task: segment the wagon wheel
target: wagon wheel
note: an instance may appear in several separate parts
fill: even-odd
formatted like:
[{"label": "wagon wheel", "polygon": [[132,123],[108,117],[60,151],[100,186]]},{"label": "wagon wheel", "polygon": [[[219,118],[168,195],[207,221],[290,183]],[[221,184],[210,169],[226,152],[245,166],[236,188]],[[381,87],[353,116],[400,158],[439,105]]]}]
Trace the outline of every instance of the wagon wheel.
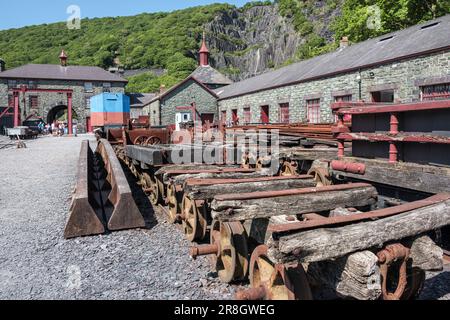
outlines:
[{"label": "wagon wheel", "polygon": [[265,287],[264,292],[265,298],[273,300],[312,300],[312,295],[305,272],[301,264],[293,267],[288,267],[280,264],[276,265],[268,259],[268,247],[265,245],[261,245],[254,250],[250,262],[250,282],[252,288],[258,288]]},{"label": "wagon wheel", "polygon": [[174,223],[175,223],[179,220],[179,216],[180,212],[181,211],[179,198],[176,186],[173,184],[169,184],[167,188],[167,203],[169,211],[169,222],[173,224]]},{"label": "wagon wheel", "polygon": [[133,142],[134,145],[145,145],[147,138],[146,136],[138,136]]},{"label": "wagon wheel", "polygon": [[298,167],[298,163],[294,161],[284,161],[282,165],[281,172],[280,176],[294,176],[298,175],[298,170],[297,172]]},{"label": "wagon wheel", "polygon": [[311,168],[308,173],[308,175],[313,176],[317,187],[321,187],[328,186],[332,185],[332,182],[330,178],[328,170],[325,168],[317,167],[315,168]]},{"label": "wagon wheel", "polygon": [[143,173],[141,181],[144,191],[149,198],[152,204],[155,205],[159,204],[161,200],[158,185],[156,179],[151,177],[148,173]]},{"label": "wagon wheel", "polygon": [[213,257],[213,264],[222,283],[230,283],[239,280],[243,280],[247,277],[248,271],[248,257],[247,236],[245,230],[240,222],[231,222],[227,223],[216,221],[214,221],[211,228],[211,244],[215,243],[219,244],[219,254]]},{"label": "wagon wheel", "polygon": [[207,229],[206,210],[207,210],[205,200],[191,200],[188,196],[184,196],[182,204],[182,209],[183,229],[186,236],[188,240],[192,242],[196,240],[202,240],[205,238]]},{"label": "wagon wheel", "polygon": [[153,137],[149,137],[145,142],[145,145],[149,146],[153,145],[157,145],[161,144],[161,139],[157,137],[151,136]]}]

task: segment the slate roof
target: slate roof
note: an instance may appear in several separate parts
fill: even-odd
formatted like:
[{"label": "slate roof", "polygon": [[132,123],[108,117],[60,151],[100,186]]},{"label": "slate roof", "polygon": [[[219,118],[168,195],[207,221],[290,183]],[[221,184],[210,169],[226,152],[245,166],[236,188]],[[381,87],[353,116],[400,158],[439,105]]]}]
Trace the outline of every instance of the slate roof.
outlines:
[{"label": "slate roof", "polygon": [[274,88],[339,74],[381,64],[450,48],[450,14],[440,18],[396,32],[388,34],[326,54],[266,73],[215,90],[220,99],[225,99]]},{"label": "slate roof", "polygon": [[222,85],[228,85],[233,83],[233,81],[215,69],[208,65],[209,66],[200,66],[190,75],[193,77],[204,84],[209,85],[217,84]]},{"label": "slate roof", "polygon": [[149,104],[156,96],[156,94],[136,93],[132,93],[134,94],[128,94],[130,97],[131,102],[130,103],[131,108],[142,108]]},{"label": "slate roof", "polygon": [[196,83],[206,91],[216,98],[218,98],[217,94],[212,90],[210,89],[203,83],[196,78],[192,76],[190,76],[186,78],[186,79],[170,88],[166,91],[160,94],[155,96],[150,102],[150,103],[155,101],[160,100],[174,91],[179,87],[185,84],[190,81],[192,81]]},{"label": "slate roof", "polygon": [[71,81],[78,80],[87,81],[118,82],[127,83],[127,80],[115,74],[109,72],[99,67],[83,66],[70,66],[64,67],[59,65],[37,64],[29,64],[17,68],[0,72],[0,78],[13,79],[35,79],[58,80],[66,80]]}]

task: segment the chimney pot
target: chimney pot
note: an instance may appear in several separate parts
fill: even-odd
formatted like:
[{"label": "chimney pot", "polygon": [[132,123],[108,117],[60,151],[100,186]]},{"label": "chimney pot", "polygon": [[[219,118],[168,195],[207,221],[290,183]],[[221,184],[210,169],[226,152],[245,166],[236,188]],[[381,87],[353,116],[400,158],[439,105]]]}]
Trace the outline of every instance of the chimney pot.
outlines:
[{"label": "chimney pot", "polygon": [[349,45],[349,40],[347,36],[346,36],[342,37],[342,38],[340,42],[340,48],[343,49],[348,47]]},{"label": "chimney pot", "polygon": [[161,84],[160,89],[160,94],[162,94],[166,92],[166,86],[163,84]]}]

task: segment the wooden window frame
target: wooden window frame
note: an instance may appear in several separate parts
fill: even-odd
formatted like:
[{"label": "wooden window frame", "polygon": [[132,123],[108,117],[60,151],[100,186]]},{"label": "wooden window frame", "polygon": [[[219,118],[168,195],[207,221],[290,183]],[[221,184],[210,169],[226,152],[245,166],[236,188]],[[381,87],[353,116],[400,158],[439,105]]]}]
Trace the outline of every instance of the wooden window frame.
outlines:
[{"label": "wooden window frame", "polygon": [[280,103],[279,108],[279,122],[283,124],[289,124],[290,122],[290,104],[288,103]]},{"label": "wooden window frame", "polygon": [[306,100],[307,113],[307,117],[308,123],[315,124],[320,124],[321,122],[321,99],[319,98],[317,99],[310,99]]}]

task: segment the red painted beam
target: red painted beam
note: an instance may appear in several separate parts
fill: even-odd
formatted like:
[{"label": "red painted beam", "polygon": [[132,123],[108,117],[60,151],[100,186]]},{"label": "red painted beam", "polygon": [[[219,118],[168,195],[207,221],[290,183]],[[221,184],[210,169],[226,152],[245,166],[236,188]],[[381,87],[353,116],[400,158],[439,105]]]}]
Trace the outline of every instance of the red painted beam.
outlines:
[{"label": "red painted beam", "polygon": [[404,104],[378,105],[374,106],[370,105],[359,107],[345,108],[337,111],[338,115],[350,115],[367,114],[390,113],[404,112],[417,111],[429,110],[442,109],[450,109],[450,100],[442,100],[438,101],[428,101],[412,103]]},{"label": "red painted beam", "polygon": [[349,142],[354,141],[387,142],[420,143],[446,144],[450,144],[450,137],[410,133],[401,132],[396,135],[390,135],[386,133],[343,133],[338,135],[337,139],[347,141]]},{"label": "red painted beam", "polygon": [[71,89],[31,89],[30,89],[26,87],[24,88],[13,88],[8,91],[19,92],[42,92],[59,93],[73,93],[73,90]]}]

